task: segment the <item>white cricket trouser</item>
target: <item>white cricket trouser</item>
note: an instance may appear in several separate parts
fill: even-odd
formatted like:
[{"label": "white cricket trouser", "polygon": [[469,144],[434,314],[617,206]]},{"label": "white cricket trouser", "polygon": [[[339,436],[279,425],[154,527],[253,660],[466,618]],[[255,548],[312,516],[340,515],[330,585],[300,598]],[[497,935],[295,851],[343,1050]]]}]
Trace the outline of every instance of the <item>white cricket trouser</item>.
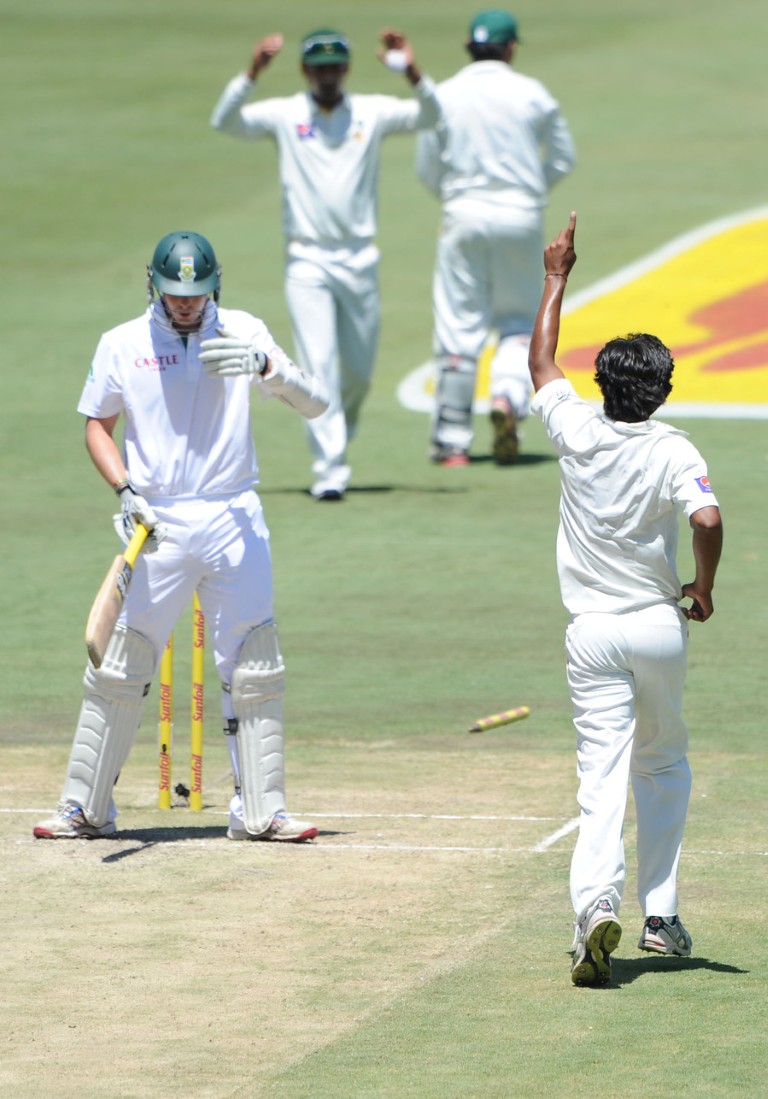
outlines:
[{"label": "white cricket trouser", "polygon": [[[273,591],[269,535],[259,498],[252,490],[237,495],[189,501],[149,501],[159,520],[167,526],[168,535],[155,552],[139,554],[120,621],[152,642],[157,664],[179,616],[191,605],[194,592],[198,593],[218,673],[223,683],[230,683],[244,638],[257,626],[274,619]],[[228,692],[222,692],[222,708],[224,719],[234,717]]]},{"label": "white cricket trouser", "polygon": [[445,356],[456,356],[476,363],[491,330],[498,330],[499,344],[491,369],[491,395],[509,397],[520,419],[527,415],[530,402],[531,386],[527,360],[528,343],[540,300],[543,271],[543,236],[541,212],[536,211],[497,209],[474,203],[463,207],[446,209],[438,242],[433,285],[434,353],[438,361]]},{"label": "white cricket trouser", "polygon": [[577,735],[577,772],[579,780],[580,829],[571,864],[571,899],[577,921],[600,896],[609,896],[619,911],[625,880],[623,829],[630,776],[637,816],[637,894],[644,915],[668,916],[678,912],[677,873],[692,777],[686,756],[689,735],[681,714],[687,662],[688,625],[678,606],[664,604],[622,614],[584,613],[573,618],[566,631],[567,671]]},{"label": "white cricket trouser", "polygon": [[290,244],[284,289],[291,320],[297,363],[308,372],[323,379],[330,399],[329,408],[321,415],[304,423],[313,459],[313,472],[318,484],[342,491],[346,488],[351,472],[347,462],[347,446],[356,434],[361,407],[370,387],[377,352],[380,318],[377,264],[379,256],[377,248],[370,244],[357,248],[322,249],[316,246]]}]

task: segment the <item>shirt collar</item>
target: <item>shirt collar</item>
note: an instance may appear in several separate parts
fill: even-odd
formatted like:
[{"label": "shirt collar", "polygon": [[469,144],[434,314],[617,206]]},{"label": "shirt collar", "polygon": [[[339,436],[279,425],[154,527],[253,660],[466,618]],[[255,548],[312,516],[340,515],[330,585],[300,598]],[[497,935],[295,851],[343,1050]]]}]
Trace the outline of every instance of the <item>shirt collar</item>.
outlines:
[{"label": "shirt collar", "polygon": [[341,109],[351,110],[351,102],[349,93],[343,92],[341,100],[337,103],[335,107],[329,109],[323,107],[314,99],[308,90],[306,96],[308,101],[310,113],[312,118],[321,117],[327,117],[331,116]]},{"label": "shirt collar", "polygon": [[[150,321],[164,332],[177,337],[183,336],[173,326],[160,298],[154,300],[149,308]],[[218,320],[218,310],[216,305],[210,297],[206,304],[200,328],[195,332],[188,334],[194,336],[199,336],[202,332],[214,328]]]}]

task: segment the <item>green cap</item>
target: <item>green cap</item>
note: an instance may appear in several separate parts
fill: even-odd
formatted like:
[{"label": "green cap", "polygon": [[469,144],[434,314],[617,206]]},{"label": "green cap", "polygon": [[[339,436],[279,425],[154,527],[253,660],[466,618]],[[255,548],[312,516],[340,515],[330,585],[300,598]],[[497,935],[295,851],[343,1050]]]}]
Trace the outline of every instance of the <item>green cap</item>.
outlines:
[{"label": "green cap", "polygon": [[488,10],[475,15],[470,25],[469,32],[470,41],[479,44],[488,44],[505,45],[510,42],[518,42],[518,31],[516,19],[509,13],[499,10]]},{"label": "green cap", "polygon": [[301,56],[303,64],[313,66],[344,64],[349,62],[351,53],[348,39],[344,35],[337,31],[329,29],[319,29],[308,34],[303,40],[301,46]]}]

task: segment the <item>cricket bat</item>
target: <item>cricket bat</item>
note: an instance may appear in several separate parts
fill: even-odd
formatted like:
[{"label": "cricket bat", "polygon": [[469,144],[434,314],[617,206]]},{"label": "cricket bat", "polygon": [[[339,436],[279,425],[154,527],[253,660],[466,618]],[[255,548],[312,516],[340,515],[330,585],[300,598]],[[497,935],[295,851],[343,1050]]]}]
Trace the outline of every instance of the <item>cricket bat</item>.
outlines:
[{"label": "cricket bat", "polygon": [[132,537],[122,554],[116,556],[102,584],[91,608],[86,626],[85,639],[89,657],[95,668],[100,667],[129,588],[136,559],[149,533],[148,528],[139,523]]}]

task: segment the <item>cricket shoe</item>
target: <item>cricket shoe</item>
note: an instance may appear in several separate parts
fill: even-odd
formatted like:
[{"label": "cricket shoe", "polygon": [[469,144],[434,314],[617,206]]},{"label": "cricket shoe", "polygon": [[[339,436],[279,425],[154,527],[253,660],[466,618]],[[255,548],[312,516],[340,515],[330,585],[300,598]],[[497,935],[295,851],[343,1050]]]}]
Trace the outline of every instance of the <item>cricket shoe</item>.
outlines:
[{"label": "cricket shoe", "polygon": [[309,493],[313,499],[324,502],[338,502],[344,500],[347,484],[351,475],[351,468],[347,465],[335,466],[317,478],[309,490]]},{"label": "cricket shoe", "polygon": [[297,819],[284,812],[279,812],[273,818],[267,830],[259,834],[252,834],[245,829],[229,826],[227,833],[227,839],[238,841],[256,840],[265,841],[292,842],[301,842],[313,839],[319,834],[316,826]]},{"label": "cricket shoe", "polygon": [[660,954],[686,957],[690,956],[692,948],[692,938],[680,921],[678,915],[668,917],[650,916],[645,921],[638,945],[639,950]]},{"label": "cricket shoe", "polygon": [[111,820],[100,826],[90,824],[86,819],[81,808],[73,804],[69,803],[59,807],[54,816],[37,824],[33,830],[34,837],[47,839],[70,838],[74,839],[78,838],[95,839],[113,835],[116,831],[115,823]]},{"label": "cricket shoe", "polygon": [[494,461],[499,465],[507,465],[514,464],[518,458],[519,442],[517,431],[517,420],[510,401],[505,397],[498,397],[493,399],[490,414],[490,420],[493,432],[492,451]]},{"label": "cricket shoe", "polygon": [[435,444],[430,448],[429,457],[429,461],[447,468],[468,466],[471,462],[467,452],[458,448],[451,448],[442,446],[439,444]]},{"label": "cricket shoe", "polygon": [[345,494],[343,489],[330,487],[320,488],[314,486],[310,491],[310,495],[316,500],[326,502],[339,502],[343,500]]},{"label": "cricket shoe", "polygon": [[615,951],[620,941],[622,932],[621,925],[609,899],[602,896],[587,913],[577,926],[573,949],[573,958],[571,974],[572,982],[576,985],[604,985],[610,980],[611,972],[610,954]]}]

